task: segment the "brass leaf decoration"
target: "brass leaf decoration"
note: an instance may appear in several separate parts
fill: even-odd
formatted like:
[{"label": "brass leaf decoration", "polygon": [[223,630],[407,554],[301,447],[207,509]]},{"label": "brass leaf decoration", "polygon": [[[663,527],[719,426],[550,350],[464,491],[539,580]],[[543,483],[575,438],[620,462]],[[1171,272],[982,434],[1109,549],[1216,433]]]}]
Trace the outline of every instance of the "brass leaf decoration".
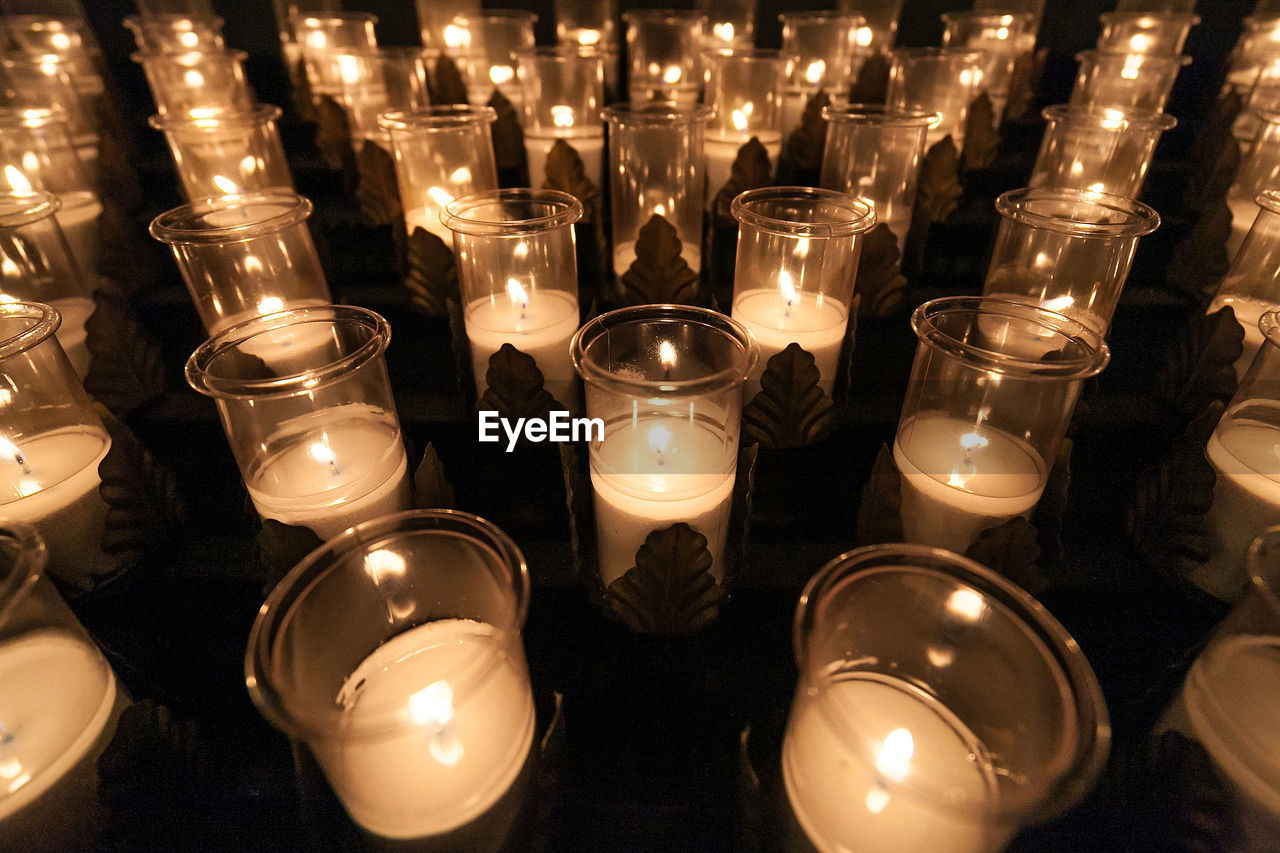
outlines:
[{"label": "brass leaf decoration", "polygon": [[766,449],[803,446],[818,442],[828,434],[832,427],[832,401],[819,384],[821,378],[814,356],[794,342],[770,358],[761,378],[761,389],[742,412],[743,433],[747,442],[757,442]]},{"label": "brass leaf decoration", "polygon": [[995,160],[999,143],[999,137],[996,126],[997,120],[992,101],[988,93],[984,90],[971,103],[966,115],[963,160],[963,172],[969,172],[990,167]]},{"label": "brass leaf decoration", "polygon": [[667,528],[651,532],[637,551],[635,565],[608,587],[605,595],[608,608],[636,632],[663,635],[685,635],[694,633],[714,620],[727,595],[711,573],[712,559],[706,537],[682,521]]},{"label": "brass leaf decoration", "polygon": [[772,179],[772,168],[767,151],[758,138],[754,136],[740,147],[731,168],[729,179],[714,196],[713,207],[714,214],[719,223],[736,227],[736,223],[730,212],[730,205],[735,197],[745,191],[768,186]]},{"label": "brass leaf decoration", "polygon": [[316,122],[318,118],[314,100],[312,95],[306,70],[305,60],[300,58],[290,73],[291,93],[291,100],[295,111],[300,119],[305,122]]},{"label": "brass leaf decoration", "polygon": [[952,138],[948,135],[928,149],[923,159],[916,200],[909,232],[904,250],[904,258],[912,262],[914,270],[922,263],[924,246],[927,241],[931,225],[936,222],[943,222],[954,212],[963,193],[959,177],[959,154]]},{"label": "brass leaf decoration", "polygon": [[559,443],[562,474],[570,523],[570,544],[574,562],[575,576],[585,576],[588,567],[594,566],[596,555],[596,530],[593,518],[592,492],[585,458],[571,442]]},{"label": "brass leaf decoration", "polygon": [[697,294],[698,277],[681,255],[682,244],[677,231],[662,215],[654,214],[640,230],[635,246],[637,257],[620,279],[623,300],[625,305],[637,305],[663,303],[676,304],[694,304]]},{"label": "brass leaf decoration", "polygon": [[997,526],[984,530],[966,552],[966,556],[993,570],[1029,592],[1039,592],[1045,585],[1045,580],[1037,565],[1041,554],[1036,527],[1020,516],[1016,516]]},{"label": "brass leaf decoration", "polygon": [[519,118],[513,105],[500,91],[495,88],[487,104],[497,112],[497,118],[490,127],[496,166],[499,171],[514,174],[517,186],[527,186],[529,182],[527,156],[523,131]]},{"label": "brass leaf decoration", "polygon": [[1214,401],[1226,404],[1234,395],[1238,384],[1234,364],[1243,352],[1244,332],[1230,307],[1226,306],[1209,315],[1196,311],[1187,326],[1166,350],[1157,383],[1157,391],[1188,418],[1196,416]]},{"label": "brass leaf decoration", "polygon": [[161,351],[142,325],[126,298],[111,291],[99,290],[95,292],[95,309],[86,322],[86,346],[90,354],[90,364],[84,384],[87,391],[106,406],[114,415],[123,419],[163,396],[167,388]]},{"label": "brass leaf decoration", "polygon": [[1232,228],[1232,214],[1223,196],[1207,202],[1201,209],[1190,231],[1174,248],[1167,267],[1166,282],[1173,290],[1189,295],[1201,306],[1207,305],[1230,268],[1230,257],[1227,247]]},{"label": "brass leaf decoration", "polygon": [[457,389],[464,400],[470,401],[476,393],[477,378],[474,374],[474,367],[471,356],[470,343],[466,334],[464,314],[458,296],[453,294],[445,301],[450,331],[451,351],[453,356]]},{"label": "brass leaf decoration", "polygon": [[486,378],[487,387],[477,404],[477,409],[483,411],[496,411],[501,417],[514,422],[519,418],[548,420],[552,410],[564,409],[544,387],[544,378],[533,357],[520,351],[510,343],[505,343],[490,358]]},{"label": "brass leaf decoration", "polygon": [[584,164],[579,153],[569,142],[558,138],[549,151],[546,160],[543,188],[558,190],[572,194],[582,203],[584,210],[582,222],[593,222],[596,218],[596,209],[601,191],[586,174]]},{"label": "brass leaf decoration", "polygon": [[860,69],[856,79],[847,96],[848,102],[854,104],[878,104],[885,103],[890,71],[888,53],[878,52],[869,56]]},{"label": "brass leaf decoration", "polygon": [[861,314],[865,317],[882,317],[891,314],[901,306],[903,294],[907,281],[901,273],[900,264],[902,255],[897,238],[885,223],[879,223],[864,235],[854,291],[859,295]]},{"label": "brass leaf decoration", "polygon": [[316,108],[318,128],[316,139],[316,145],[326,166],[333,170],[343,172],[345,177],[356,174],[355,156],[351,141],[351,130],[348,116],[343,107],[331,96],[323,95],[316,101]]},{"label": "brass leaf decoration", "polygon": [[398,221],[403,212],[395,171],[394,158],[378,144],[368,139],[362,145],[357,160],[359,183],[356,193],[363,217],[372,225],[381,226],[392,224]]},{"label": "brass leaf decoration", "polygon": [[868,481],[862,492],[857,519],[857,541],[860,546],[902,541],[904,536],[901,519],[901,476],[890,450],[886,445],[882,445],[873,464]]},{"label": "brass leaf decoration", "polygon": [[1216,148],[1207,161],[1193,161],[1194,166],[1183,201],[1185,209],[1192,212],[1199,211],[1205,206],[1212,203],[1219,203],[1227,197],[1228,191],[1235,179],[1242,157],[1240,144],[1228,130],[1228,135]]},{"label": "brass leaf decoration", "polygon": [[287,524],[270,518],[262,520],[254,545],[254,558],[260,568],[264,582],[264,595],[268,595],[275,586],[305,557],[324,543],[319,536],[307,526]]},{"label": "brass leaf decoration", "polygon": [[1039,545],[1045,557],[1053,561],[1061,561],[1066,554],[1062,539],[1062,532],[1068,507],[1071,477],[1070,470],[1073,441],[1069,438],[1063,438],[1059,446],[1057,457],[1052,465],[1046,485],[1032,516],[1032,522],[1039,533]]},{"label": "brass leaf decoration", "polygon": [[1005,122],[1026,118],[1034,109],[1040,98],[1040,92],[1048,55],[1048,49],[1041,49],[1036,51],[1022,53],[1015,60],[1008,93],[1004,118]]},{"label": "brass leaf decoration", "polygon": [[467,104],[469,100],[465,83],[457,66],[452,58],[442,54],[436,59],[434,73],[429,79],[429,94],[431,103],[436,105]]},{"label": "brass leaf decoration", "polygon": [[454,255],[450,248],[437,235],[417,226],[407,240],[405,285],[411,290],[413,304],[429,317],[447,317],[447,302],[450,298],[458,299],[459,289]]},{"label": "brass leaf decoration", "polygon": [[827,132],[827,122],[822,116],[823,109],[830,105],[830,99],[826,92],[818,92],[807,102],[798,125],[786,139],[779,161],[779,180],[804,185],[809,177],[807,184],[816,185],[816,178],[821,167]]},{"label": "brass leaf decoration", "polygon": [[428,442],[422,460],[415,471],[413,485],[413,507],[420,509],[451,509],[455,507],[455,493],[446,476],[443,465],[433,445]]},{"label": "brass leaf decoration", "polygon": [[1202,168],[1217,158],[1221,149],[1229,139],[1234,141],[1233,128],[1244,106],[1243,96],[1232,87],[1227,87],[1225,93],[1213,103],[1201,123],[1199,132],[1192,149],[1192,160]]}]

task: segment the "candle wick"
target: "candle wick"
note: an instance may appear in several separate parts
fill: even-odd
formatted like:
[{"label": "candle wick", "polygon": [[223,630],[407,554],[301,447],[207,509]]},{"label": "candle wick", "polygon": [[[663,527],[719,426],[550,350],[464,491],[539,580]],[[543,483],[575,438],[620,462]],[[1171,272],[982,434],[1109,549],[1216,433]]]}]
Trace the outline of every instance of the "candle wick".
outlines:
[{"label": "candle wick", "polygon": [[14,454],[15,462],[21,467],[23,475],[30,475],[31,471],[28,465],[25,456],[19,452]]}]

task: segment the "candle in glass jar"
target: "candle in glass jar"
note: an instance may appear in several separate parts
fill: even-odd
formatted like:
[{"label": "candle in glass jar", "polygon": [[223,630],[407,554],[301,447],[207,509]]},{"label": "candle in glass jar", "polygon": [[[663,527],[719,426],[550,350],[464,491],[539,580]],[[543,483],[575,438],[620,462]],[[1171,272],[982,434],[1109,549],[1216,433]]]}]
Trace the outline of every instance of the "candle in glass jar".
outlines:
[{"label": "candle in glass jar", "polygon": [[59,198],[62,204],[55,216],[65,238],[70,252],[83,276],[92,277],[97,274],[99,250],[99,221],[103,212],[103,206],[95,193],[83,191],[60,193]]},{"label": "candle in glass jar", "polygon": [[[534,707],[527,677],[511,663],[502,633],[488,624],[466,619],[447,619],[421,624],[384,642],[350,673],[335,700],[356,727],[363,717],[405,706],[416,726],[397,729],[390,735],[313,743],[316,757],[353,819],[370,831],[389,838],[417,838],[449,832],[481,816],[502,797],[518,777],[533,743]],[[396,553],[375,551],[365,559],[376,569],[375,558],[397,559]],[[466,703],[455,708],[455,691],[466,697]]]},{"label": "candle in glass jar", "polygon": [[546,161],[551,150],[560,139],[572,146],[582,160],[584,176],[598,188],[602,186],[604,140],[603,136],[536,137],[526,134],[525,138],[531,188],[543,188],[546,178]]},{"label": "candle in glass jar", "polygon": [[563,404],[567,399],[575,374],[568,344],[579,326],[579,308],[576,298],[567,291],[525,288],[514,278],[508,281],[506,295],[495,294],[475,300],[468,305],[465,315],[465,326],[471,349],[472,363],[479,396],[484,392],[490,357],[507,342],[535,360],[546,381],[545,389]]},{"label": "candle in glass jar", "polygon": [[411,238],[416,228],[421,228],[441,239],[448,247],[452,247],[452,234],[448,228],[442,224],[440,216],[444,206],[453,200],[453,196],[447,192],[437,187],[433,187],[428,190],[428,195],[435,204],[430,206],[406,211],[404,215],[407,233]]},{"label": "candle in glass jar", "polygon": [[1261,422],[1240,424],[1224,419],[1211,437],[1206,448],[1206,456],[1215,473],[1213,502],[1208,514],[1216,539],[1210,559],[1193,568],[1191,579],[1211,593],[1225,600],[1235,599],[1245,582],[1245,556],[1253,539],[1271,525],[1280,524],[1280,482],[1275,477],[1280,474],[1280,430]]},{"label": "candle in glass jar", "polygon": [[[823,686],[816,694],[796,703],[783,747],[783,778],[796,816],[809,838],[823,851],[854,850],[882,853],[914,853],[925,850],[952,853],[978,853],[992,849],[989,829],[980,817],[996,803],[997,783],[979,739],[948,708],[912,684],[883,674],[854,674]],[[950,802],[935,802],[910,787],[923,785],[945,791]],[[834,728],[832,720],[852,722],[844,732]],[[870,755],[856,754],[865,746]]]},{"label": "candle in glass jar", "polygon": [[1244,332],[1241,355],[1234,364],[1237,380],[1241,380],[1266,338],[1259,327],[1259,320],[1264,313],[1275,309],[1280,306],[1264,300],[1233,293],[1215,297],[1207,309],[1207,313],[1212,314],[1224,307],[1230,307]]},{"label": "candle in glass jar", "polygon": [[367,405],[353,404],[318,411],[286,422],[272,438],[263,443],[262,452],[247,466],[245,480],[249,495],[262,517],[307,527],[326,540],[354,524],[408,508],[409,492],[406,455],[397,425]]},{"label": "candle in glass jar", "polygon": [[[964,553],[982,531],[1033,510],[1047,480],[1047,465],[1034,449],[1016,437],[974,421],[942,415],[920,415],[901,425],[894,446],[894,458],[901,474],[902,499],[901,516],[906,540]],[[905,436],[911,452],[909,456],[902,446]]]},{"label": "candle in glass jar", "polygon": [[636,552],[650,533],[683,521],[707,539],[712,558],[712,574],[719,583],[724,577],[722,549],[728,527],[735,473],[713,470],[713,463],[724,458],[723,439],[694,419],[659,415],[635,419],[608,434],[591,460],[599,549],[600,574],[606,588],[635,565]]},{"label": "candle in glass jar", "polygon": [[847,323],[847,310],[842,304],[824,294],[797,290],[789,274],[784,271],[778,275],[779,287],[751,289],[742,292],[733,303],[732,317],[750,330],[760,347],[760,357],[746,385],[746,395],[749,400],[759,388],[759,380],[772,356],[794,342],[813,355],[821,376],[820,385],[829,396],[832,392],[840,353],[844,340]]}]

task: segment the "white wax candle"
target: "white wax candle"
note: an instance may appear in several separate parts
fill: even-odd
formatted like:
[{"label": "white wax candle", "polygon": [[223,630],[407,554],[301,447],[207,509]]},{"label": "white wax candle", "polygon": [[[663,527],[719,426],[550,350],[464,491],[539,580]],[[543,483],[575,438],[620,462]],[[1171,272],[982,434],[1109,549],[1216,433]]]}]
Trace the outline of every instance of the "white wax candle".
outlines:
[{"label": "white wax candle", "polygon": [[[635,241],[626,241],[615,246],[613,256],[614,270],[616,275],[620,277],[628,270],[637,258],[635,246]],[[701,255],[701,242],[682,240],[681,256],[692,270],[696,273],[700,271]]]},{"label": "white wax candle", "polygon": [[351,404],[298,417],[281,425],[278,432],[262,444],[262,452],[248,465],[244,482],[260,515],[289,524],[307,526],[325,541],[354,524],[409,508],[409,487],[406,456],[398,427],[369,406]]},{"label": "white wax candle", "polygon": [[1224,417],[1207,444],[1206,455],[1216,475],[1213,502],[1207,516],[1215,536],[1211,557],[1193,569],[1188,577],[1201,588],[1224,600],[1235,600],[1246,583],[1245,557],[1251,541],[1266,528],[1280,521],[1280,429],[1257,422],[1238,424]]},{"label": "white wax candle", "polygon": [[725,455],[723,439],[707,427],[685,418],[652,416],[633,420],[607,434],[591,456],[591,478],[594,491],[600,573],[606,587],[635,565],[635,555],[649,533],[683,521],[706,538],[713,562],[712,573],[719,582],[724,578],[723,552],[728,526],[736,471],[722,471]]},{"label": "white wax candle", "polygon": [[[740,148],[750,140],[751,136],[747,134],[744,138],[732,137],[715,138],[708,136],[704,145],[707,164],[706,193],[709,206],[731,177],[733,164],[737,158]],[[781,138],[779,133],[761,133],[757,137],[767,152],[771,166],[776,167],[781,150]]]},{"label": "white wax candle", "polygon": [[0,769],[0,841],[15,843],[11,849],[30,849],[29,845],[40,847],[42,834],[70,831],[57,826],[57,822],[84,820],[83,814],[49,814],[41,811],[39,800],[57,786],[60,806],[96,807],[97,776],[94,760],[107,743],[117,692],[115,677],[96,649],[66,631],[45,629],[18,636],[0,645]]},{"label": "white wax candle", "polygon": [[27,522],[36,527],[45,540],[49,553],[49,571],[60,579],[80,586],[87,585],[90,572],[98,566],[107,507],[99,492],[99,464],[110,449],[110,440],[103,431],[65,428],[20,438],[0,438],[0,513],[11,520]]},{"label": "white wax candle", "polygon": [[95,310],[95,302],[89,297],[73,297],[64,299],[50,300],[49,304],[60,312],[62,321],[56,334],[57,339],[76,372],[83,379],[87,374],[90,361],[90,354],[87,347],[87,337],[86,322]]},{"label": "white wax candle", "polygon": [[[599,136],[564,136],[564,141],[573,147],[583,162],[584,174],[599,190],[604,179],[603,164],[604,136]],[[531,188],[542,188],[546,178],[546,162],[549,152],[559,138],[527,135],[525,138]]]},{"label": "white wax candle", "polygon": [[782,280],[785,286],[750,289],[737,294],[732,309],[732,317],[748,329],[758,342],[760,355],[744,389],[745,399],[751,399],[759,389],[759,380],[770,358],[794,342],[813,355],[821,376],[820,385],[829,396],[832,392],[847,325],[847,307],[840,302],[819,293],[795,290],[789,278]]},{"label": "white wax candle", "polygon": [[[1020,515],[1026,515],[1036,506],[1049,474],[1045,462],[1034,449],[1021,440],[1002,431],[972,421],[939,414],[923,414],[901,425],[894,446],[894,458],[901,474],[901,516],[906,541],[946,548],[962,555],[982,531]],[[903,450],[904,437],[911,453]]]},{"label": "white wax candle", "polygon": [[983,745],[954,713],[916,686],[890,676],[854,674],[823,686],[817,696],[798,697],[788,724],[782,758],[784,782],[795,815],[812,842],[822,851],[858,851],[862,853],[918,853],[924,851],[975,853],[997,849],[996,829],[981,822],[982,809],[991,809],[997,798],[996,779],[986,760]]},{"label": "white wax candle", "polygon": [[88,279],[97,275],[99,250],[99,221],[103,211],[103,206],[97,196],[88,192],[73,192],[60,195],[62,206],[55,216],[65,237],[68,248],[82,276]]},{"label": "white wax candle", "polygon": [[478,818],[507,792],[521,771],[533,742],[535,708],[522,659],[513,661],[500,633],[490,625],[465,619],[445,619],[416,626],[380,645],[349,675],[335,699],[355,726],[372,715],[407,708],[411,722],[377,735],[311,743],[316,758],[352,818],[373,833],[390,838],[415,838],[446,833]]},{"label": "white wax candle", "polygon": [[490,358],[506,342],[535,359],[546,381],[545,389],[561,403],[566,405],[576,375],[569,352],[569,342],[579,326],[579,309],[576,297],[564,290],[517,288],[513,293],[489,296],[473,301],[468,305],[464,316],[478,396],[487,388],[486,376]]},{"label": "white wax candle", "polygon": [[1259,208],[1252,198],[1246,198],[1233,195],[1229,195],[1227,201],[1232,217],[1231,233],[1228,238],[1226,246],[1229,259],[1234,259],[1248,233],[1251,229],[1259,212]]},{"label": "white wax candle", "polygon": [[1224,307],[1231,307],[1244,332],[1241,355],[1234,364],[1237,379],[1241,381],[1260,348],[1265,338],[1257,324],[1263,313],[1280,308],[1277,304],[1258,299],[1231,294],[1217,297],[1210,303],[1206,313],[1212,314]]},{"label": "white wax candle", "polygon": [[[262,332],[241,343],[238,347],[245,353],[259,357],[278,375],[288,375],[316,368],[332,360],[329,349],[335,342],[334,326],[327,322],[301,322]],[[285,303],[282,299],[272,296],[259,301],[258,310],[238,313],[221,320],[210,330],[211,335],[216,335],[227,328],[263,315],[281,311],[307,308],[327,304],[321,299],[295,299]]]},{"label": "white wax candle", "polygon": [[453,238],[452,233],[440,220],[441,211],[444,205],[453,200],[453,196],[442,190],[433,187],[434,194],[439,200],[439,204],[429,203],[425,207],[406,210],[404,215],[407,233],[411,238],[416,228],[421,228],[439,237],[452,252]]}]

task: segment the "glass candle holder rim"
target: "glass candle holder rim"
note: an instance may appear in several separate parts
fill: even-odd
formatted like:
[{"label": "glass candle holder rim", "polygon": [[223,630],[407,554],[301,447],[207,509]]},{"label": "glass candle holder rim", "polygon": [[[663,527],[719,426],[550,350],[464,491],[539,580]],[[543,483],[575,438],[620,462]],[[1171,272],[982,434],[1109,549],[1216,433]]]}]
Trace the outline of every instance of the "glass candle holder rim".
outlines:
[{"label": "glass candle holder rim", "polygon": [[1100,22],[1105,26],[1115,22],[1123,22],[1145,18],[1154,19],[1161,22],[1176,23],[1184,23],[1190,26],[1197,26],[1203,21],[1199,16],[1191,12],[1175,12],[1171,11],[1145,12],[1134,10],[1114,10],[1099,15]]},{"label": "glass candle holder rim", "polygon": [[980,62],[985,51],[966,47],[897,47],[888,52],[893,59],[904,58],[959,58],[963,57],[972,62]]},{"label": "glass candle holder rim", "polygon": [[509,20],[532,25],[539,20],[539,16],[534,12],[516,8],[485,8],[474,12],[461,12],[453,16],[451,21],[465,23],[476,21],[494,21]]},{"label": "glass candle holder rim", "polygon": [[941,118],[938,113],[921,110],[899,109],[883,104],[850,103],[843,105],[830,105],[823,107],[822,117],[829,122],[844,123],[869,124],[880,126],[927,127],[934,126]]},{"label": "glass candle holder rim", "polygon": [[[581,202],[571,194],[554,189],[502,188],[462,196],[447,203],[441,215],[441,222],[452,231],[471,236],[509,237],[516,238],[569,226],[580,220],[584,212]],[[522,202],[546,205],[551,211],[543,215],[522,219],[480,218],[474,212],[485,206],[492,206],[504,202]]]},{"label": "glass candle holder rim", "polygon": [[618,51],[606,45],[597,44],[585,45],[570,42],[551,45],[535,45],[514,47],[510,53],[517,58],[568,60],[572,58],[599,58],[603,60],[617,56]]},{"label": "glass candle holder rim", "polygon": [[[996,199],[995,206],[1000,215],[1024,224],[1082,238],[1099,238],[1138,237],[1152,232],[1160,226],[1160,215],[1152,208],[1144,203],[1128,197],[1089,190],[1025,187],[1004,192]],[[1095,222],[1039,212],[1030,207],[1041,203],[1084,205],[1124,219],[1117,222]]]},{"label": "glass candle holder rim", "polygon": [[13,230],[43,220],[57,213],[63,206],[61,198],[54,194],[39,190],[10,190],[0,190],[0,230]]},{"label": "glass candle holder rim", "polygon": [[1255,30],[1260,29],[1269,25],[1273,26],[1280,25],[1280,10],[1260,15],[1256,14],[1252,14],[1242,19],[1242,26],[1247,30]]},{"label": "glass candle holder rim", "polygon": [[380,59],[393,59],[412,58],[435,59],[442,55],[441,49],[416,45],[377,45],[369,49],[350,50],[344,49],[340,52],[366,56],[370,56]]},{"label": "glass candle holder rim", "polygon": [[[215,30],[221,30],[225,22],[220,16],[204,17],[180,12],[167,12],[169,13],[141,14],[134,14],[124,17],[121,25],[137,34],[144,29],[147,22],[171,21],[176,23],[183,20],[206,25]],[[191,32],[194,26],[185,31]]]},{"label": "glass candle holder rim", "polygon": [[[876,223],[875,207],[863,199],[833,190],[798,186],[761,187],[742,192],[731,201],[730,211],[735,220],[763,232],[780,236],[819,239],[857,235],[870,230]],[[825,204],[836,210],[845,209],[848,217],[832,221],[809,221],[785,220],[762,213],[754,207],[768,202],[789,200],[800,202],[807,201]]]},{"label": "glass candle holder rim", "polygon": [[[391,337],[390,325],[379,313],[356,306],[330,304],[280,311],[251,318],[223,329],[200,345],[187,360],[184,371],[187,382],[196,391],[206,396],[222,399],[255,399],[267,397],[277,399],[312,393],[373,361],[385,352]],[[220,376],[211,372],[212,365],[231,349],[258,335],[285,327],[312,322],[343,322],[361,325],[372,331],[371,337],[356,349],[323,365],[313,366],[300,372],[267,378],[249,379]]]},{"label": "glass candle holder rim", "polygon": [[[414,723],[409,703],[402,702],[390,707],[364,709],[355,721],[336,704],[307,707],[270,678],[275,630],[324,574],[341,565],[340,559],[374,543],[388,541],[394,533],[463,533],[482,539],[486,547],[513,569],[515,609],[510,626],[493,626],[506,632],[507,644],[519,637],[528,613],[530,590],[528,567],[522,552],[511,537],[489,520],[463,511],[444,509],[412,509],[364,521],[340,533],[308,554],[273,588],[255,618],[248,639],[244,663],[246,686],[255,705],[271,723],[290,735],[332,739],[336,731],[347,737],[375,736]],[[481,682],[503,663],[502,657],[496,656],[481,667],[468,671],[466,679],[450,679],[459,704],[463,704],[471,686]]]},{"label": "glass candle holder rim", "polygon": [[0,130],[9,130],[21,127],[32,128],[38,128],[53,124],[62,123],[69,126],[69,118],[66,109],[60,105],[54,104],[47,106],[25,108],[7,107],[0,107]]},{"label": "glass candle holder rim", "polygon": [[779,62],[784,58],[781,50],[776,48],[717,46],[707,46],[701,48],[700,52],[704,60],[711,59],[738,59],[748,62]]},{"label": "glass candle holder rim", "polygon": [[[1067,104],[1048,105],[1041,110],[1042,117],[1049,121],[1061,121],[1076,118],[1086,118],[1094,119],[1106,129],[1121,131],[1133,127],[1137,129],[1167,131],[1177,126],[1177,117],[1162,111],[1148,108],[1131,106],[1108,106],[1089,104]],[[1107,127],[1106,122],[1121,122],[1123,125]]]},{"label": "glass candle holder rim", "polygon": [[1280,190],[1274,189],[1270,189],[1259,192],[1255,197],[1254,202],[1261,208],[1272,213],[1280,213]]},{"label": "glass candle holder rim", "polygon": [[30,525],[19,521],[5,519],[0,521],[0,542],[11,546],[16,553],[8,573],[0,571],[0,631],[4,630],[4,623],[30,592],[43,574],[47,564],[48,556],[47,545],[36,529]]},{"label": "glass candle holder rim", "polygon": [[1258,327],[1266,340],[1271,343],[1280,346],[1280,309],[1275,309],[1264,312],[1258,320]]},{"label": "glass candle holder rim", "polygon": [[[698,396],[744,382],[759,356],[758,346],[751,332],[739,322],[717,311],[680,304],[652,304],[619,308],[594,317],[579,328],[570,341],[571,359],[576,372],[584,381],[615,387],[633,395],[651,397],[656,383],[662,396]],[[741,363],[701,378],[684,380],[668,380],[660,383],[613,372],[587,359],[587,350],[599,337],[625,325],[655,320],[670,323],[681,319],[707,326],[732,339],[742,354]]]},{"label": "glass candle holder rim", "polygon": [[705,25],[710,18],[707,14],[698,10],[667,8],[625,10],[620,17],[628,24],[637,21],[659,21],[672,23],[681,22],[698,22]]},{"label": "glass candle holder rim", "polygon": [[[817,629],[821,616],[814,604],[823,592],[860,574],[910,571],[944,576],[997,601],[1034,636],[1064,674],[1077,711],[1075,722],[1077,743],[1071,764],[1059,768],[1056,778],[1029,807],[1040,819],[1065,812],[1089,792],[1105,764],[1111,741],[1109,715],[1097,677],[1075,639],[1037,599],[996,572],[967,557],[939,548],[917,544],[888,543],[861,547],[835,557],[810,578],[800,596],[793,622],[793,648],[801,682],[806,682],[807,658],[805,637]],[[1015,812],[995,798],[981,804],[982,815],[996,818],[1026,813],[1028,804],[1020,804]],[[972,815],[975,803],[954,803],[940,796],[938,804],[950,810],[963,809]],[[885,776],[880,783],[905,788],[906,782]],[[855,725],[848,715],[842,715],[836,730]],[[824,702],[818,704],[824,715],[831,718]],[[875,755],[868,753],[868,764],[875,766]],[[816,684],[807,689],[820,690]]]},{"label": "glass candle holder rim", "polygon": [[[1035,303],[988,296],[953,296],[934,299],[919,305],[911,314],[911,326],[919,341],[929,345],[946,356],[968,362],[989,373],[995,373],[1023,380],[1046,381],[1077,381],[1095,376],[1105,368],[1110,358],[1109,348],[1099,333],[1069,317],[1042,307]],[[976,314],[984,312],[1035,324],[1056,334],[1065,344],[1062,348],[1065,357],[1052,361],[1019,357],[986,348],[952,335],[938,325],[938,318],[954,313]],[[1077,350],[1075,358],[1066,353],[1067,345]]]},{"label": "glass candle holder rim", "polygon": [[380,19],[376,14],[353,10],[328,10],[322,12],[318,11],[311,13],[298,12],[293,16],[294,20],[302,22],[336,22],[359,21],[376,25]]},{"label": "glass candle holder rim", "polygon": [[[1028,27],[1034,20],[1035,16],[1031,12],[1009,10],[1005,11],[997,10],[955,10],[941,13],[940,17],[944,25],[957,21],[985,20],[998,21],[1005,26],[1020,18],[1024,27]],[[1003,19],[1010,19],[1007,23]]]},{"label": "glass candle holder rim", "polygon": [[423,130],[432,131],[458,127],[481,122],[494,123],[497,119],[497,111],[491,107],[460,104],[426,106],[407,111],[400,110],[383,112],[378,115],[378,123],[380,128],[391,131],[412,130]]},{"label": "glass candle holder rim", "polygon": [[50,339],[60,327],[62,320],[60,312],[52,306],[44,303],[15,301],[17,302],[0,302],[0,317],[14,317],[31,321],[27,327],[20,332],[0,340],[0,362],[7,358],[26,352]]},{"label": "glass candle holder rim", "polygon": [[[304,221],[311,215],[314,206],[310,200],[296,193],[266,190],[255,192],[204,198],[171,209],[155,217],[150,224],[149,233],[157,240],[172,245],[222,244],[246,241],[279,231]],[[191,227],[190,223],[195,218],[222,211],[249,207],[260,206],[277,209],[263,218],[222,226]]]},{"label": "glass candle holder rim", "polygon": [[696,105],[692,107],[680,107],[670,102],[633,102],[629,101],[610,105],[601,110],[600,116],[602,120],[611,124],[654,125],[666,125],[689,124],[708,121],[714,114],[713,108],[706,105]]},{"label": "glass candle holder rim", "polygon": [[282,117],[282,109],[276,105],[257,103],[252,110],[234,110],[220,111],[207,115],[194,116],[177,114],[154,114],[147,118],[148,125],[155,130],[177,132],[185,130],[196,132],[210,132],[219,129],[219,125],[226,123],[252,124],[259,125],[278,120]]},{"label": "glass candle holder rim", "polygon": [[131,60],[136,63],[145,65],[148,61],[161,60],[166,60],[188,67],[199,63],[203,57],[212,56],[224,57],[233,62],[242,63],[248,58],[247,52],[236,48],[208,46],[194,49],[185,49],[181,51],[136,51],[130,54]]},{"label": "glass candle holder rim", "polygon": [[799,10],[797,11],[779,13],[778,20],[785,26],[792,22],[799,23],[814,23],[818,24],[827,23],[839,24],[850,28],[854,28],[865,25],[865,18],[855,12],[842,12],[835,10]]},{"label": "glass candle holder rim", "polygon": [[1105,51],[1091,48],[1076,53],[1075,58],[1078,62],[1095,61],[1100,57],[1112,58],[1131,57],[1140,57],[1142,63],[1172,64],[1177,63],[1179,67],[1185,67],[1192,63],[1193,59],[1190,55],[1179,54],[1175,55],[1134,53],[1130,51]]}]

